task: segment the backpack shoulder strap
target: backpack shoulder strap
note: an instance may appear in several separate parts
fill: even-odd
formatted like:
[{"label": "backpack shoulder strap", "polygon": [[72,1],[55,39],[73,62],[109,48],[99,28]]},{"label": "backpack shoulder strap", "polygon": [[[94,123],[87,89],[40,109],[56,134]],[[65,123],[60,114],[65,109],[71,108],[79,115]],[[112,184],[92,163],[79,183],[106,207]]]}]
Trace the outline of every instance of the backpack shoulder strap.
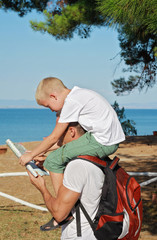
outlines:
[{"label": "backpack shoulder strap", "polygon": [[83,159],[85,160],[93,163],[99,167],[105,167],[110,166],[108,167],[112,170],[114,170],[118,163],[120,159],[116,156],[112,159],[114,160],[112,160],[108,157],[106,157],[103,159],[98,158],[98,157],[87,155],[80,155],[75,159]]},{"label": "backpack shoulder strap", "polygon": [[80,237],[81,235],[81,226],[80,211],[80,207],[82,211],[90,225],[93,231],[95,230],[94,227],[93,221],[92,220],[84,207],[81,202],[79,198],[75,205],[76,213],[76,222],[77,232],[77,236]]},{"label": "backpack shoulder strap", "polygon": [[81,230],[81,226],[80,211],[80,201],[79,198],[75,205],[76,213],[76,223],[77,237],[81,237],[82,235]]},{"label": "backpack shoulder strap", "polygon": [[112,161],[109,167],[111,170],[114,170],[118,163],[120,159],[116,156],[115,156]]},{"label": "backpack shoulder strap", "polygon": [[86,155],[79,155],[79,157],[78,155],[76,159],[81,159],[91,162],[100,167],[106,167],[107,166],[107,162],[106,161],[94,156]]}]

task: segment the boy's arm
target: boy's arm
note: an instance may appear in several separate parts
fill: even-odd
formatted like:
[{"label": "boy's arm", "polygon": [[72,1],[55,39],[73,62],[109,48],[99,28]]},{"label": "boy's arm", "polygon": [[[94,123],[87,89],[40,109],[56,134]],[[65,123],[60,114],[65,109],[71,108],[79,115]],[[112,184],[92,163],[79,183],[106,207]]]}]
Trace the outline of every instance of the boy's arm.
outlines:
[{"label": "boy's arm", "polygon": [[36,156],[46,151],[56,143],[60,138],[63,134],[67,128],[69,123],[57,123],[52,133],[41,142],[34,150],[29,153],[24,154],[20,157],[19,162],[23,166],[30,161]]},{"label": "boy's arm", "polygon": [[56,143],[51,147],[47,150],[47,152],[56,150],[57,149],[61,147],[62,145],[61,146],[60,141],[59,141]]}]

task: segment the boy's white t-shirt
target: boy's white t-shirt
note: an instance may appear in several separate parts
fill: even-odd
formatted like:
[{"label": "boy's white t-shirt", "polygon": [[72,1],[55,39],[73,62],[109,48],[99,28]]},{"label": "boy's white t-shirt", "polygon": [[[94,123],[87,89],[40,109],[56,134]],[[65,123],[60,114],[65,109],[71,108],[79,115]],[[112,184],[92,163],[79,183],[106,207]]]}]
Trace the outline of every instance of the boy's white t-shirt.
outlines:
[{"label": "boy's white t-shirt", "polygon": [[74,122],[78,122],[86,131],[91,132],[97,141],[103,145],[109,146],[115,144],[117,144],[125,140],[125,136],[118,118],[116,113],[112,107],[107,101],[106,99],[97,93],[91,90],[80,88],[75,86],[66,97],[63,107],[61,111],[59,122],[61,123]]}]

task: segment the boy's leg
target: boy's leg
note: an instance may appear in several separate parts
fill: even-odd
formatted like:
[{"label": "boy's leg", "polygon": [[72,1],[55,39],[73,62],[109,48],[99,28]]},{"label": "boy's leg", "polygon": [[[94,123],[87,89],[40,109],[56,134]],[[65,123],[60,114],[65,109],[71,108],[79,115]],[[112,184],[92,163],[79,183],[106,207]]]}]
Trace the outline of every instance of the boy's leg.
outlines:
[{"label": "boy's leg", "polygon": [[97,142],[93,136],[88,132],[82,136],[76,140],[75,140],[64,145],[58,149],[50,153],[46,159],[43,166],[51,172],[56,173],[63,173],[66,165],[71,159],[78,156],[79,155],[87,155],[96,156],[100,158],[110,155],[116,151],[118,147],[118,144],[117,144],[110,146],[104,146]]}]

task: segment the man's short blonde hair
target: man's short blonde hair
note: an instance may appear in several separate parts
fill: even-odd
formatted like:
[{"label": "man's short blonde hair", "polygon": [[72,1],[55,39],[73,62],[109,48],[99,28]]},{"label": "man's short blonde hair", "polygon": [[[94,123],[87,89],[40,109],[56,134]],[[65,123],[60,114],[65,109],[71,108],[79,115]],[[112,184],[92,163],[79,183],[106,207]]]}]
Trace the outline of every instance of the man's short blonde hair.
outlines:
[{"label": "man's short blonde hair", "polygon": [[60,79],[54,77],[50,77],[48,78],[44,78],[39,84],[37,88],[35,96],[37,103],[41,102],[39,101],[41,100],[45,100],[49,95],[50,94],[55,92],[59,92],[64,91],[62,90],[66,88],[66,87]]}]

